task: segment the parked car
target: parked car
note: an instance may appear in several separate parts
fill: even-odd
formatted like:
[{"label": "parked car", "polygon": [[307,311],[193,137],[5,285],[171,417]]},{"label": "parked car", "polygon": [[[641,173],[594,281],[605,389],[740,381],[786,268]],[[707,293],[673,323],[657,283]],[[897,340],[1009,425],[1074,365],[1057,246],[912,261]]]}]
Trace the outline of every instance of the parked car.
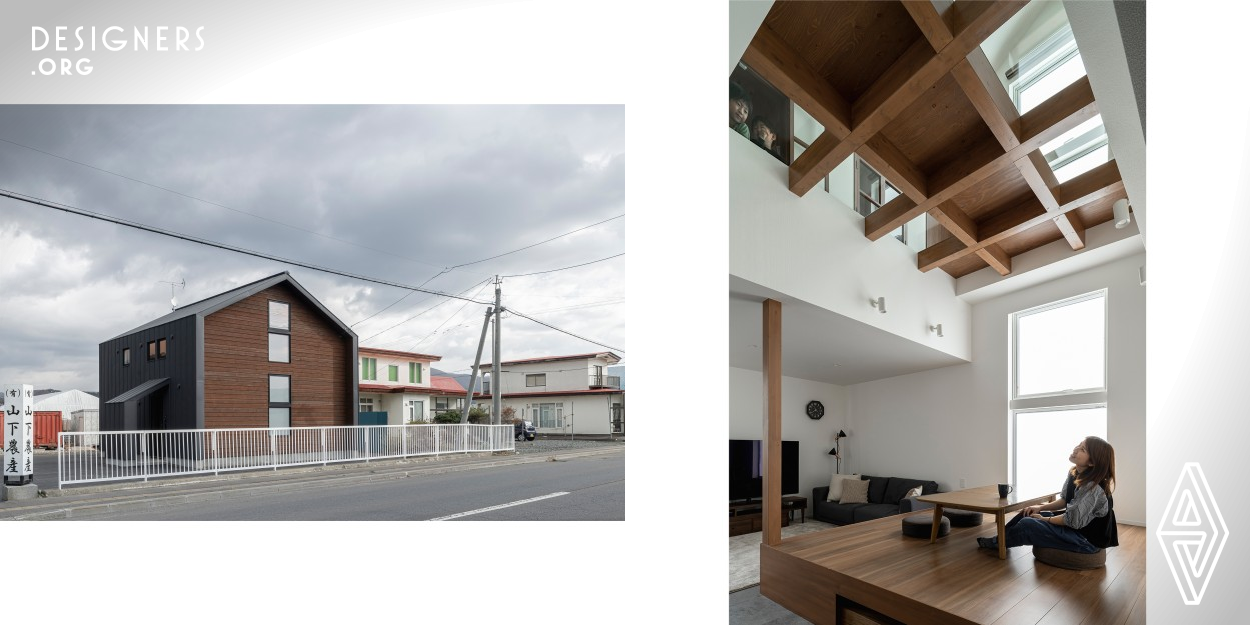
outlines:
[{"label": "parked car", "polygon": [[532,423],[527,421],[518,421],[514,423],[514,430],[515,440],[519,441],[524,440],[533,441],[536,435],[536,431]]}]

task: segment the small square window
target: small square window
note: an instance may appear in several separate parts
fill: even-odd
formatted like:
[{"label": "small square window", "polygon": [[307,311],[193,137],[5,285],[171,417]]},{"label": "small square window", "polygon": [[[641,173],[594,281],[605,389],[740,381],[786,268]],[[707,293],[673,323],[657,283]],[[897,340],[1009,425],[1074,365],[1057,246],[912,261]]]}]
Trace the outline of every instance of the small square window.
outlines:
[{"label": "small square window", "polygon": [[131,361],[131,355],[130,348],[122,348],[122,358],[124,366],[128,366]]},{"label": "small square window", "polygon": [[545,374],[526,374],[526,386],[529,387],[545,386]]},{"label": "small square window", "polygon": [[269,333],[269,362],[290,363],[290,336],[286,334]]},{"label": "small square window", "polygon": [[[271,407],[269,410],[269,428],[289,428],[291,423],[291,412],[290,408],[277,408]],[[289,431],[281,430],[273,433],[277,435],[287,435]]]},{"label": "small square window", "polygon": [[290,331],[289,304],[275,301],[269,301],[269,308],[268,323],[270,329]]}]

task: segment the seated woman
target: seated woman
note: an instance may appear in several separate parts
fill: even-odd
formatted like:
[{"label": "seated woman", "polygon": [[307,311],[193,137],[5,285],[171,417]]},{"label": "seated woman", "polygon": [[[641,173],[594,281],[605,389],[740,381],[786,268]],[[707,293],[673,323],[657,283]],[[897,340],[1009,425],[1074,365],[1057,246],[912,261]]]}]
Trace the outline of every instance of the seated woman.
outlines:
[{"label": "seated woman", "polygon": [[[1006,547],[1032,545],[1082,553],[1093,553],[1104,548],[1118,545],[1118,536],[1111,493],[1114,489],[1115,477],[1114,451],[1111,445],[1101,438],[1090,435],[1077,445],[1069,459],[1074,464],[1065,481],[1060,499],[1044,505],[1027,507],[1006,526]],[[987,538],[977,538],[978,546],[998,550],[997,537]]]}]

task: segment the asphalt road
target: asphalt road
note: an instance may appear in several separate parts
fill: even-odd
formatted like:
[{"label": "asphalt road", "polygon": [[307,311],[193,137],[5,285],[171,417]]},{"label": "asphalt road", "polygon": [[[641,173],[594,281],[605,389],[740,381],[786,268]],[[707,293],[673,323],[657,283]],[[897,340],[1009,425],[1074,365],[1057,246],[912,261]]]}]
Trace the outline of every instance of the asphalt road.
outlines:
[{"label": "asphalt road", "polygon": [[551,521],[624,520],[624,453],[536,463],[511,465],[436,475],[424,475],[373,483],[310,489],[262,497],[185,504],[157,510],[93,516],[93,520],[174,521],[412,521],[436,520],[455,521]]}]

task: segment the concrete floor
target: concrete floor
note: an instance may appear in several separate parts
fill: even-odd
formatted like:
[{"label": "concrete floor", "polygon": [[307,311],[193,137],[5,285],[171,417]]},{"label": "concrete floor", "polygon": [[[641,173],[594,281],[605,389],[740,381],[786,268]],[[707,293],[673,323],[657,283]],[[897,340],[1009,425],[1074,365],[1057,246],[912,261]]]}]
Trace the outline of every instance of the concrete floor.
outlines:
[{"label": "concrete floor", "polygon": [[805,625],[809,622],[760,594],[758,584],[729,594],[729,624],[734,625]]}]

